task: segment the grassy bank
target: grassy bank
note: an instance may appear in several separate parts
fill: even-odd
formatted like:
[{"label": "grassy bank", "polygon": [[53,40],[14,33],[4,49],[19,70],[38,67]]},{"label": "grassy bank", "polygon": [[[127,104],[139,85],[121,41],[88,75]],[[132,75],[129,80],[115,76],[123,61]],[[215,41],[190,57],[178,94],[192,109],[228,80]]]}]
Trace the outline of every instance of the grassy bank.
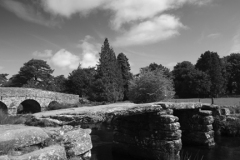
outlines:
[{"label": "grassy bank", "polygon": [[[240,98],[214,98],[214,104],[222,106],[240,106]],[[211,103],[211,98],[191,98],[189,99],[172,99],[167,101],[170,102],[198,102],[200,101],[202,103]]]}]

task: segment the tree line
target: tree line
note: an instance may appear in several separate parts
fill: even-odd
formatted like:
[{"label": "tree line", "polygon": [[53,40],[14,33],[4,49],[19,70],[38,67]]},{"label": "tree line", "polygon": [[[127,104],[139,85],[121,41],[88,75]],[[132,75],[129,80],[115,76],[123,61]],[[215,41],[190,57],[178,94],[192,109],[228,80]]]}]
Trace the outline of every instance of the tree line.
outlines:
[{"label": "tree line", "polygon": [[61,75],[55,77],[52,75],[54,71],[44,60],[32,59],[24,64],[20,69],[18,73],[7,79],[8,74],[0,74],[0,86],[5,87],[18,87],[35,88],[52,91],[75,94],[85,98],[91,101],[98,101],[113,102],[126,100],[130,100],[136,103],[152,102],[175,97],[183,98],[210,97],[218,97],[222,95],[235,95],[240,94],[240,53],[233,53],[222,58],[215,52],[207,51],[201,55],[195,65],[188,61],[184,61],[176,64],[172,71],[160,64],[152,63],[145,67],[141,68],[139,73],[134,75],[130,72],[131,68],[128,59],[124,53],[116,54],[106,38],[101,48],[100,56],[98,65],[96,67],[88,68],[82,68],[81,64],[69,74],[67,78]]}]

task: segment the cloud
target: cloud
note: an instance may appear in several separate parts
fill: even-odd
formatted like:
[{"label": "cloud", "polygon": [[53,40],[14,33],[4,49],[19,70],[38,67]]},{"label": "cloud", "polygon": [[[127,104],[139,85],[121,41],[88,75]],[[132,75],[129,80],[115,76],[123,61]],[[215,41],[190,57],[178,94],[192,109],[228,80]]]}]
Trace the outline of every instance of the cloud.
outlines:
[{"label": "cloud", "polygon": [[232,53],[239,53],[240,51],[240,29],[239,29],[236,34],[232,39],[232,44],[231,48],[229,52]]},{"label": "cloud", "polygon": [[0,66],[0,70],[1,70],[5,67]]},{"label": "cloud", "polygon": [[185,28],[185,26],[178,20],[180,19],[175,17],[172,15],[164,14],[157,17],[155,17],[155,18],[138,24],[131,27],[129,31],[125,32],[122,36],[118,37],[113,43],[114,46],[120,46],[139,45],[153,43],[157,42],[158,41],[163,40],[179,35],[179,31],[181,28]]},{"label": "cloud", "polygon": [[69,18],[74,14],[79,13],[85,15],[86,15],[95,9],[100,7],[107,1],[111,2],[109,1],[111,0],[42,0],[42,1],[45,11],[49,12],[55,15],[58,15],[63,16]]},{"label": "cloud", "polygon": [[[51,27],[59,25],[59,21],[58,23],[52,16],[50,19],[48,19],[44,16],[42,12],[39,11],[39,9],[35,9],[34,6],[35,5],[27,5],[22,3],[18,1],[12,0],[3,0],[1,4],[3,7],[12,12],[17,16],[20,18],[24,19],[24,20],[49,27]],[[37,6],[36,4],[35,6]]]},{"label": "cloud", "polygon": [[33,56],[41,58],[48,58],[53,56],[52,51],[53,50],[46,50],[43,52],[35,51],[33,54]]},{"label": "cloud", "polygon": [[83,15],[87,15],[93,11],[100,10],[110,10],[113,14],[111,22],[113,28],[117,30],[124,24],[134,21],[147,19],[152,18],[165,11],[176,8],[179,8],[186,3],[198,5],[203,5],[210,2],[212,0],[80,0],[82,1],[76,0],[41,0],[45,10],[46,11],[54,15],[62,16],[68,18],[77,13]]},{"label": "cloud", "polygon": [[171,70],[173,70],[174,66],[176,66],[177,62],[171,62],[165,65],[165,66]]},{"label": "cloud", "polygon": [[220,33],[213,33],[211,34],[210,34],[206,37],[213,39],[219,38],[221,35]]},{"label": "cloud", "polygon": [[95,39],[88,35],[87,35],[84,40],[81,40],[81,43],[77,46],[82,49],[81,61],[80,64],[81,62],[81,67],[86,68],[91,67],[95,67],[98,62],[99,58],[99,54],[100,48],[101,45],[98,43],[91,43],[89,42]]},{"label": "cloud", "polygon": [[62,49],[60,50],[51,57],[50,62],[54,64],[54,65],[64,69],[68,68],[71,69],[76,69],[79,65],[80,60],[79,56],[75,55],[68,51],[64,49]]}]

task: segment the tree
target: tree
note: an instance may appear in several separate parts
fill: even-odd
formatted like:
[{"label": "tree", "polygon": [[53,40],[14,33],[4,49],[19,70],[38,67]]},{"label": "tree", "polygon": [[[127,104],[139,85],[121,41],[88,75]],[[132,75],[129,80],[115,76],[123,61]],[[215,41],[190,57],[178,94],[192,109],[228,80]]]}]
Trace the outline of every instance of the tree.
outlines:
[{"label": "tree", "polygon": [[194,66],[191,62],[185,61],[182,62],[177,64],[174,68],[172,72],[174,81],[174,83],[176,94],[177,95],[181,98],[187,98],[202,97],[206,97],[208,94],[209,96],[210,88],[210,84],[211,86],[210,80],[208,75],[203,72],[198,70],[194,68]]},{"label": "tree", "polygon": [[8,79],[7,78],[8,74],[0,74],[0,87],[5,85],[7,83]]},{"label": "tree", "polygon": [[124,96],[123,100],[127,100],[128,99],[129,83],[130,79],[132,79],[132,75],[130,71],[131,69],[130,70],[130,65],[128,61],[128,59],[125,54],[121,53],[117,56],[117,60],[119,67],[121,71],[123,83],[124,92]]},{"label": "tree", "polygon": [[224,63],[226,67],[227,79],[226,77],[227,85],[227,92],[230,94],[240,94],[240,54],[238,53],[233,53],[223,58]]},{"label": "tree", "polygon": [[210,94],[211,97],[218,97],[219,94],[223,94],[225,91],[223,71],[223,66],[218,54],[215,52],[206,51],[203,55],[202,53],[196,64],[196,68],[204,72],[209,76],[211,81]]},{"label": "tree", "polygon": [[102,97],[102,101],[106,101],[113,102],[122,100],[124,95],[123,94],[124,89],[123,88],[122,75],[121,71],[117,62],[116,56],[114,50],[110,46],[107,38],[106,38],[103,45],[101,49],[100,55],[99,64],[97,67],[97,78],[99,82],[102,81],[99,83],[104,85],[102,87],[104,94],[100,94],[106,96]]},{"label": "tree", "polygon": [[80,97],[84,97],[89,99],[90,100],[94,100],[95,97],[92,97],[93,92],[92,90],[93,82],[95,81],[95,77],[96,72],[94,68],[81,68],[80,66],[75,70],[74,70],[69,74],[67,84],[67,88],[69,93],[76,94],[80,96]]},{"label": "tree", "polygon": [[170,78],[171,77],[171,73],[169,69],[170,68],[167,68],[160,64],[159,65],[155,63],[152,63],[148,66],[151,71],[153,71],[157,69],[158,69],[162,70],[165,75],[166,76]]},{"label": "tree", "polygon": [[48,91],[49,90],[57,92],[66,92],[67,88],[67,79],[63,76],[65,75],[60,75],[53,78],[53,80],[52,85],[51,83],[48,87]]},{"label": "tree", "polygon": [[12,76],[12,78],[10,78],[10,82],[8,85],[8,86],[15,87],[24,87],[22,86],[28,87],[44,89],[46,89],[51,82],[52,84],[53,78],[52,74],[53,72],[53,71],[47,63],[46,61],[34,59],[31,59],[31,60],[23,64],[25,65],[19,69],[21,70],[18,73],[18,74]]},{"label": "tree", "polygon": [[173,97],[175,92],[174,93],[173,83],[171,79],[167,77],[161,69],[157,69],[153,71],[150,70],[152,69],[146,69],[142,70],[141,70],[139,75],[134,77],[130,82],[129,89],[129,98],[132,102],[137,103],[145,103],[159,101],[164,99],[168,99]]}]

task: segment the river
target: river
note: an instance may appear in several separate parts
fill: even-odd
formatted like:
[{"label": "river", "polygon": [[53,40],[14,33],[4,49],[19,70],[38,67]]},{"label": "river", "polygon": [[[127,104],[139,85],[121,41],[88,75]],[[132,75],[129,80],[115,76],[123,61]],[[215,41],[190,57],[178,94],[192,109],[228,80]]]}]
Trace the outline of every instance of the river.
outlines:
[{"label": "river", "polygon": [[[240,160],[240,138],[238,137],[215,137],[216,146],[212,148],[195,147],[189,146],[183,146],[181,153],[181,157],[187,156],[191,156],[190,160]],[[133,160],[131,157],[131,159],[127,157],[117,157],[112,155],[112,147],[111,143],[99,146],[92,149],[92,156],[91,160]]]}]

